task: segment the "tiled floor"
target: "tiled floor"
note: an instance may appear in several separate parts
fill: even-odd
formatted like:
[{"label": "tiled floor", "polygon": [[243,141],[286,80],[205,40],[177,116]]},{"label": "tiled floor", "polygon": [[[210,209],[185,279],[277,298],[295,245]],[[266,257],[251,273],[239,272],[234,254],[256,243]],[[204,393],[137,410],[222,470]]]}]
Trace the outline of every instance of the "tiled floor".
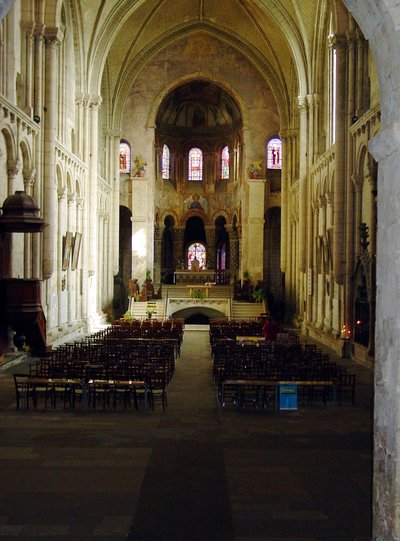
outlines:
[{"label": "tiled floor", "polygon": [[132,541],[350,541],[371,536],[371,448],[372,372],[344,360],[357,374],[356,406],[306,408],[289,413],[220,410],[211,376],[211,365],[207,332],[187,331],[177,368],[168,393],[169,407],[163,415],[159,405],[156,412],[133,411],[82,413],[59,410],[16,412],[11,372],[21,370],[18,366],[0,375],[0,449],[1,467],[0,539],[77,540],[101,539],[109,541],[128,539]]}]

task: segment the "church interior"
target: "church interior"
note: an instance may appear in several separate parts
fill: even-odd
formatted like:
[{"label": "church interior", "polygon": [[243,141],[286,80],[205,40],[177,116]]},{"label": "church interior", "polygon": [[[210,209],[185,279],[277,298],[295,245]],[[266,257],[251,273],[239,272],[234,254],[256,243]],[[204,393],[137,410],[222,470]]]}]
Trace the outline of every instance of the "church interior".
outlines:
[{"label": "church interior", "polygon": [[400,273],[399,192],[396,185],[400,156],[398,132],[400,69],[395,58],[400,10],[387,0],[219,0],[163,0],[84,2],[80,0],[7,0],[0,9],[0,303],[0,357],[3,361],[23,348],[38,356],[120,319],[150,318],[201,323],[271,314],[275,320],[359,367],[375,378],[373,478],[372,508],[374,540],[400,540],[399,440],[398,433],[399,286],[396,277]]}]

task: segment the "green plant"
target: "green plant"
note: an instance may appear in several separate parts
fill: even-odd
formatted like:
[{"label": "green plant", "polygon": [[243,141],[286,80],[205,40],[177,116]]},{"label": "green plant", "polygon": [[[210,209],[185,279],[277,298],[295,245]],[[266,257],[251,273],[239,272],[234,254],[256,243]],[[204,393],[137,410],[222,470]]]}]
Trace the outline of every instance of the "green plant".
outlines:
[{"label": "green plant", "polygon": [[154,312],[150,310],[148,310],[146,314],[147,314],[147,318],[150,319],[151,319]]},{"label": "green plant", "polygon": [[265,297],[264,292],[261,288],[254,290],[251,295],[252,299],[257,303],[261,303]]},{"label": "green plant", "polygon": [[204,292],[199,290],[194,290],[193,292],[192,290],[191,296],[192,298],[196,298],[202,300],[200,301],[204,301],[205,297]]},{"label": "green plant", "polygon": [[132,321],[134,318],[133,312],[131,311],[127,311],[123,316],[122,320],[123,319],[125,321]]},{"label": "green plant", "polygon": [[249,271],[245,270],[243,273],[243,279],[249,281],[250,281],[250,275]]},{"label": "green plant", "polygon": [[151,271],[152,270],[148,269],[146,271],[146,280],[150,280],[151,278]]}]

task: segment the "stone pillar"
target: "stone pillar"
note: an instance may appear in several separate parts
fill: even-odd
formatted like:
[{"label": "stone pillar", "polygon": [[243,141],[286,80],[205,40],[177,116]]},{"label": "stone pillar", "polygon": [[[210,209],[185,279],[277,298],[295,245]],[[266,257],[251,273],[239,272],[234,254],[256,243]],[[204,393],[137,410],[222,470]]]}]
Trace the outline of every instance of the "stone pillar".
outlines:
[{"label": "stone pillar", "polygon": [[226,226],[226,230],[229,236],[229,263],[230,283],[233,284],[235,283],[235,279],[238,279],[240,271],[239,248],[239,238],[238,231],[231,225]]},{"label": "stone pillar", "polygon": [[246,247],[247,263],[247,269],[250,273],[253,281],[262,280],[263,276],[263,260],[264,232],[265,185],[266,183],[265,179],[248,179],[248,190],[249,194],[248,207],[248,242]]},{"label": "stone pillar", "polygon": [[154,229],[154,275],[153,279],[155,292],[157,292],[160,287],[161,283],[161,262],[162,240],[165,227],[164,225],[155,224]]},{"label": "stone pillar", "polygon": [[212,269],[216,269],[216,243],[215,226],[205,226],[206,240],[206,262],[207,268]]},{"label": "stone pillar", "polygon": [[[73,297],[74,285],[73,281],[75,277],[75,273],[73,273],[72,268],[72,261],[70,263],[66,272],[67,276],[67,281],[66,285],[67,293],[67,320],[70,324],[75,318],[74,309],[75,303]],[[75,195],[71,193],[68,193],[67,198],[67,230],[72,232],[76,231],[75,216]],[[71,261],[72,260],[72,253],[71,251]]]},{"label": "stone pillar", "polygon": [[64,241],[64,237],[68,226],[67,222],[66,195],[65,190],[58,193],[58,207],[56,216],[58,216],[58,230],[56,233],[58,240],[57,244],[58,252],[56,261],[58,262],[57,283],[58,309],[57,324],[62,325],[67,318],[63,316],[64,310],[64,302],[65,296],[64,292],[67,286],[67,271],[62,269]]},{"label": "stone pillar", "polygon": [[89,275],[95,275],[97,268],[97,232],[98,180],[98,112],[101,101],[101,96],[92,96],[89,101],[90,117],[90,143],[89,182],[90,190],[88,194],[89,204]]},{"label": "stone pillar", "polygon": [[319,240],[318,231],[318,221],[319,205],[315,200],[312,206],[312,237],[314,246],[313,247],[312,270],[312,324],[315,326],[318,320],[317,313],[318,315],[318,275],[321,269]]},{"label": "stone pillar", "polygon": [[288,134],[285,132],[281,134],[282,142],[282,155],[284,156],[281,181],[281,260],[280,262],[281,270],[284,274],[287,270],[287,253],[286,253],[288,241],[288,228],[287,224],[288,218],[288,180],[290,177],[290,154],[291,148]]},{"label": "stone pillar", "polygon": [[[345,239],[346,246],[345,265],[345,283],[344,298],[343,321],[339,323],[340,329],[343,324],[347,326],[353,322],[354,295],[353,286],[353,276],[355,263],[354,256],[354,189],[352,180],[353,170],[353,158],[354,150],[353,137],[348,137],[347,142],[346,185],[345,189],[346,201],[346,216]],[[347,33],[347,59],[348,69],[347,92],[347,129],[352,125],[354,116],[356,111],[355,98],[355,33],[353,28]]]},{"label": "stone pillar", "polygon": [[57,90],[58,82],[57,78],[58,66],[58,50],[62,36],[58,29],[46,29],[46,58],[45,75],[46,85],[44,115],[44,203],[43,207],[44,211],[44,220],[47,225],[43,234],[44,247],[43,252],[43,274],[45,279],[49,279],[52,275],[55,269],[56,259],[56,235],[55,231],[56,199],[57,195],[56,191],[55,168],[55,144],[57,129]]},{"label": "stone pillar", "polygon": [[400,290],[397,285],[400,280],[400,232],[399,221],[394,219],[398,216],[399,195],[397,189],[398,175],[400,168],[400,140],[398,123],[394,122],[381,132],[369,143],[369,149],[375,159],[379,163],[378,174],[379,193],[378,204],[379,226],[377,232],[377,291],[376,302],[377,312],[375,336],[376,340],[375,388],[374,403],[374,471],[373,494],[373,536],[376,541],[392,541],[400,539],[400,432],[398,428],[400,424],[399,394],[400,382],[399,360],[400,344],[400,315],[399,311],[400,299]]},{"label": "stone pillar", "polygon": [[26,112],[30,117],[32,110],[32,82],[33,72],[32,68],[33,60],[33,32],[34,26],[32,22],[22,24],[22,28],[25,32],[25,38],[26,42],[25,47],[25,70],[26,74],[25,95],[25,106]]},{"label": "stone pillar", "polygon": [[362,192],[363,176],[354,174],[352,177],[354,188],[354,197],[355,201],[354,210],[354,214],[353,218],[354,222],[354,251],[356,258],[361,254],[360,239],[358,229],[361,223],[362,209]]},{"label": "stone pillar", "polygon": [[[42,92],[43,76],[43,57],[44,29],[44,25],[35,25],[33,32],[34,36],[34,55],[33,78],[33,114],[43,120],[44,113],[43,112]],[[35,155],[36,177],[39,180],[35,183],[34,190],[34,195],[36,202],[41,210],[41,215],[43,216],[43,199],[42,160],[42,142],[41,131],[35,138]],[[33,242],[33,269],[32,273],[34,278],[42,278],[42,256],[43,234],[39,235],[34,235]]]},{"label": "stone pillar", "polygon": [[150,188],[149,183],[149,179],[137,177],[133,177],[132,182],[132,234],[133,238],[132,243],[132,271],[131,276],[137,278],[141,284],[146,278],[146,272],[148,268],[153,270],[153,245],[150,240],[153,236],[153,224],[150,231],[148,204],[149,194]]},{"label": "stone pillar", "polygon": [[[43,55],[44,33],[45,25],[36,24],[33,31],[35,48],[34,55],[34,101],[33,99],[34,114],[38,116],[42,120],[43,110],[42,99]],[[37,167],[38,163],[36,163]]]},{"label": "stone pillar", "polygon": [[[17,189],[18,175],[20,170],[21,162],[17,159],[15,160],[8,160],[7,165],[8,187],[8,194],[13,195]],[[18,243],[18,240],[15,233],[8,233],[8,243],[10,258],[10,265],[9,269],[11,277],[18,277],[20,272],[16,259],[16,255],[15,251]]]},{"label": "stone pillar", "polygon": [[175,269],[181,269],[181,263],[183,263],[184,268],[187,268],[187,260],[186,255],[184,252],[184,232],[185,228],[181,226],[175,226],[173,230],[173,247],[174,253]]},{"label": "stone pillar", "polygon": [[112,186],[112,220],[111,231],[113,255],[112,266],[112,275],[113,277],[117,275],[119,270],[119,252],[120,248],[119,243],[119,231],[120,225],[119,221],[120,199],[120,186],[119,163],[119,158],[120,132],[114,132],[113,138],[111,141],[111,146],[113,146],[113,158],[111,161],[111,178],[113,179]]},{"label": "stone pillar", "polygon": [[307,172],[307,159],[308,123],[308,102],[306,97],[298,97],[298,104],[300,112],[300,130],[299,139],[300,143],[299,156],[299,232],[299,270],[304,273],[306,269],[306,244],[307,222],[307,203],[308,199]]},{"label": "stone pillar", "polygon": [[346,170],[346,134],[345,115],[346,103],[345,99],[346,95],[346,85],[342,83],[346,80],[346,60],[345,51],[346,40],[341,36],[335,36],[333,43],[336,50],[337,76],[336,81],[336,112],[335,116],[336,122],[335,157],[334,191],[334,228],[333,251],[333,270],[335,282],[343,285],[345,268],[344,264],[346,255],[345,250],[345,239],[344,235],[345,225],[345,217],[343,212],[345,205],[344,189]]},{"label": "stone pillar", "polygon": [[[75,271],[76,275],[75,280],[75,292],[76,318],[79,319],[86,317],[86,306],[87,294],[85,288],[82,287],[82,253],[83,249],[82,242],[82,237],[81,239],[80,253],[77,266]],[[83,228],[84,204],[84,198],[77,198],[76,203],[76,231],[82,234]]]},{"label": "stone pillar", "polygon": [[[35,255],[34,249],[40,249],[37,243],[34,244],[34,240],[39,236],[38,234],[26,233],[24,236],[24,278],[31,278],[37,275],[33,274],[34,267],[36,271],[37,270],[34,266],[34,259]],[[28,195],[33,196],[33,188],[35,181],[36,170],[33,168],[29,169],[24,169],[23,171],[24,185],[25,191]]]}]

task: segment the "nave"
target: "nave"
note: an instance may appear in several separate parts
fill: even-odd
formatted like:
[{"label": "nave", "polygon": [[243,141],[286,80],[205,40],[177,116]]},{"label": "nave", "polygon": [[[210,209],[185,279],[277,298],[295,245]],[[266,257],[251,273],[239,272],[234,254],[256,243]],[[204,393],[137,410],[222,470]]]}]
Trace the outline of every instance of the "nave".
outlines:
[{"label": "nave", "polygon": [[101,410],[83,415],[78,412],[60,409],[19,412],[15,410],[15,397],[11,371],[22,371],[19,365],[0,375],[0,406],[1,454],[3,461],[0,534],[2,539],[95,539],[143,541],[258,541],[262,540],[341,541],[368,538],[371,534],[371,446],[372,372],[346,359],[341,361],[357,374],[356,406],[302,408],[295,412],[276,414],[230,408],[221,411],[213,381],[208,332],[189,329],[185,331],[181,354],[177,360],[175,373],[168,390],[168,407],[163,414],[161,406],[146,414],[142,409],[125,411]]}]

